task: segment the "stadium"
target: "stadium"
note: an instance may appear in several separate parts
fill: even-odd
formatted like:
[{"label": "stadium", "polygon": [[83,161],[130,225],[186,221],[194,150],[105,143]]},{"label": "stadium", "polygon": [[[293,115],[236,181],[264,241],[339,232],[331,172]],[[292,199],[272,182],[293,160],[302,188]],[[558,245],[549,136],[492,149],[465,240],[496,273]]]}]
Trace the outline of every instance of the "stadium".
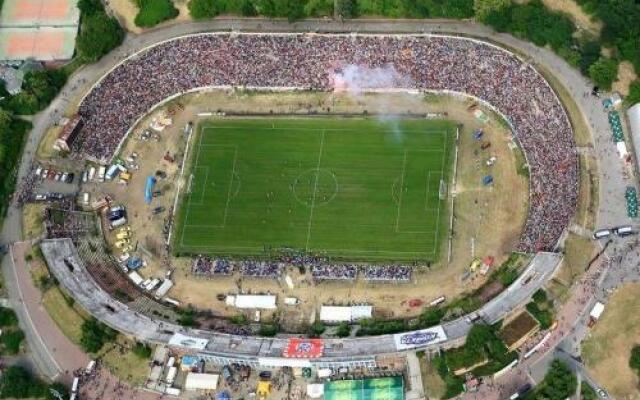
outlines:
[{"label": "stadium", "polygon": [[[145,340],[187,348],[223,365],[233,359],[252,365],[283,357],[305,365],[371,365],[374,356],[418,348],[434,352],[460,344],[475,320],[495,323],[533,293],[562,260],[555,251],[578,207],[579,165],[572,127],[563,105],[549,83],[531,64],[504,48],[472,38],[438,35],[379,35],[204,33],[167,40],[131,55],[104,75],[79,103],[78,123],[64,140],[72,159],[87,163],[88,177],[81,190],[95,200],[48,222],[49,239],[41,247],[53,274],[86,310],[113,327]],[[318,355],[286,355],[287,338],[265,339],[267,328],[277,325],[285,333],[306,334],[314,321],[355,323],[361,319],[402,321],[402,329],[388,336],[361,327],[355,339],[326,339]],[[179,326],[186,307],[195,311],[202,330]],[[505,283],[491,274],[502,263],[520,274]],[[129,229],[116,225],[117,204],[126,206]],[[99,210],[100,234],[86,224],[88,213]],[[437,319],[421,319],[424,309],[442,312]],[[464,296],[473,296],[460,307],[445,308]],[[509,285],[519,286],[510,296],[502,295]],[[235,324],[240,315],[252,324]]]}]

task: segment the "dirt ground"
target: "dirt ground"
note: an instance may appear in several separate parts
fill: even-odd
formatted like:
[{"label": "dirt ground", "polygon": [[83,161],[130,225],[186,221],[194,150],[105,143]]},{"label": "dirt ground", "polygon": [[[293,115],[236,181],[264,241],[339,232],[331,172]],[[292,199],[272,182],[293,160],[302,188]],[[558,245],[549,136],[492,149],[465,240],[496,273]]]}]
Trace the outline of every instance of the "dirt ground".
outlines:
[{"label": "dirt ground", "polygon": [[[124,28],[129,31],[135,33],[140,33],[145,30],[135,25],[134,20],[139,10],[132,0],[109,0],[107,3],[109,8],[111,9]],[[174,0],[175,7],[179,10],[179,16],[158,26],[163,26],[192,20],[191,19],[187,6],[188,4],[188,0]]]},{"label": "dirt ground", "polygon": [[[134,172],[129,186],[112,183],[85,185],[84,189],[93,192],[92,199],[100,193],[108,193],[128,208],[135,241],[149,263],[140,273],[145,277],[163,277],[168,267],[162,260],[165,252],[161,233],[167,214],[152,216],[151,209],[161,206],[169,210],[173,203],[179,175],[178,164],[182,158],[186,142],[183,130],[189,120],[197,121],[197,113],[230,110],[238,112],[297,112],[305,115],[311,110],[339,112],[385,111],[390,113],[419,112],[448,112],[448,118],[464,124],[461,131],[452,261],[446,262],[448,243],[444,242],[443,261],[415,275],[411,284],[384,284],[372,285],[360,280],[354,283],[321,283],[316,285],[310,280],[309,273],[302,276],[296,268],[286,271],[294,283],[294,288],[290,289],[281,281],[242,278],[238,275],[207,280],[196,278],[190,275],[190,259],[172,259],[174,287],[168,296],[200,308],[210,309],[217,315],[233,316],[239,312],[214,299],[217,293],[273,293],[300,298],[302,306],[280,311],[293,326],[313,322],[316,311],[321,304],[369,303],[374,305],[376,314],[385,317],[403,317],[417,315],[421,307],[412,308],[407,305],[408,300],[418,298],[426,302],[445,294],[452,298],[481,284],[484,278],[473,276],[463,282],[462,275],[474,258],[493,255],[497,262],[504,260],[515,244],[525,219],[528,194],[528,180],[516,173],[516,152],[509,147],[511,142],[508,131],[495,115],[490,114],[490,122],[484,126],[484,140],[492,142],[488,150],[480,150],[480,142],[473,139],[472,132],[481,125],[466,108],[471,104],[446,97],[399,94],[353,97],[319,93],[257,93],[215,92],[187,96],[158,109],[139,124],[124,146],[120,156],[125,159],[133,152],[139,153],[139,170]],[[169,108],[174,124],[158,135],[158,140],[140,141],[140,131]],[[149,205],[143,203],[146,178],[157,170],[164,170],[169,176],[158,181],[156,188],[163,193]],[[483,188],[481,180],[486,173],[494,176],[495,185]],[[162,160],[167,151],[179,161],[173,163]],[[486,160],[493,155],[498,159],[492,167],[486,166]]]},{"label": "dirt ground", "polygon": [[593,18],[585,12],[575,0],[543,0],[543,2],[550,10],[561,11],[569,14],[579,28],[584,29],[597,36],[600,32],[602,28],[602,23],[598,20]]},{"label": "dirt ground", "polygon": [[630,83],[637,79],[637,75],[635,71],[634,67],[632,63],[628,61],[621,61],[618,67],[618,73],[617,80],[613,84],[612,89],[619,92],[624,96],[628,95],[629,91],[629,87]]},{"label": "dirt ground", "polygon": [[628,365],[631,349],[635,345],[640,344],[640,299],[637,295],[640,291],[640,284],[629,284],[622,287],[612,295],[604,313],[583,345],[583,357],[590,372],[598,382],[601,382],[614,399],[640,399],[639,380],[637,375]]}]

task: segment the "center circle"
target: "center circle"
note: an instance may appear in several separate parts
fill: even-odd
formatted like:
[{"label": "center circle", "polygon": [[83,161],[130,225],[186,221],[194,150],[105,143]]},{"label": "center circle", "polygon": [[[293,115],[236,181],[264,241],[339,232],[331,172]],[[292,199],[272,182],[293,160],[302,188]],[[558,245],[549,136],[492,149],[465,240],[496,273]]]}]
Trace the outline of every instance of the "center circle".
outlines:
[{"label": "center circle", "polygon": [[338,192],[338,182],[334,173],[328,170],[322,169],[312,169],[302,173],[296,177],[292,185],[292,190],[295,197],[298,202],[308,207],[316,206],[326,204],[335,198]]}]

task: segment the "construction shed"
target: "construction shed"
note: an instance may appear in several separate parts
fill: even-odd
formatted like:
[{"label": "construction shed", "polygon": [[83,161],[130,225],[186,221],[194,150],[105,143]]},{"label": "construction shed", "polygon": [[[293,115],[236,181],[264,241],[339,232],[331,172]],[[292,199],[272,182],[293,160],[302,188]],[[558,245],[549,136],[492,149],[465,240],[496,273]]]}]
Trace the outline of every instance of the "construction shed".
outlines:
[{"label": "construction shed", "polygon": [[324,383],[324,399],[329,400],[404,400],[404,382],[401,376],[391,377],[366,379],[352,380],[338,380]]},{"label": "construction shed", "polygon": [[215,374],[197,373],[188,373],[185,382],[184,389],[189,391],[194,390],[201,390],[212,391],[217,389],[219,379],[219,375]]}]

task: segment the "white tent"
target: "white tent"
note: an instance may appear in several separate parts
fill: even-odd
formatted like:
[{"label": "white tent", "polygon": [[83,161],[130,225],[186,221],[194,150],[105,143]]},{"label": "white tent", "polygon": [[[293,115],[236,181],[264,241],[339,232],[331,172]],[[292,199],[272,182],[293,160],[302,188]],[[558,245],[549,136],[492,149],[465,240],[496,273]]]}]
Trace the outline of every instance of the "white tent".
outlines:
[{"label": "white tent", "polygon": [[358,306],[322,306],[320,312],[320,320],[326,322],[350,322],[365,318],[371,318],[373,309],[372,306],[364,305]]},{"label": "white tent", "polygon": [[160,298],[167,294],[168,291],[172,288],[173,284],[172,280],[166,279],[165,279],[161,285],[156,291],[155,297]]},{"label": "white tent", "polygon": [[235,295],[235,307],[239,308],[258,309],[276,309],[276,295]]},{"label": "white tent", "polygon": [[184,386],[185,390],[216,390],[218,385],[219,375],[215,374],[195,373],[189,373],[186,377],[185,385]]},{"label": "white tent", "polygon": [[628,109],[627,114],[629,120],[630,132],[636,157],[636,161],[640,168],[640,103],[638,103]]}]

